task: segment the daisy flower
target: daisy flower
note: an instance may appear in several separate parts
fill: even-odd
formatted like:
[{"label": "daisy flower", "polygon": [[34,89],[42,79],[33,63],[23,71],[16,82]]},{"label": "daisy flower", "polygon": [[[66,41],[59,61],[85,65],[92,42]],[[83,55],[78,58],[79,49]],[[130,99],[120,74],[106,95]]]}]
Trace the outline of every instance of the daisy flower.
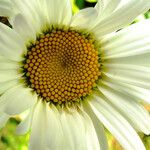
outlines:
[{"label": "daisy flower", "polygon": [[150,135],[150,120],[149,113],[143,108],[143,103],[150,103],[150,75],[150,19],[130,26],[128,26],[136,17],[150,8],[150,0],[99,0],[94,8],[86,8],[73,15],[70,0],[0,0],[0,16],[8,16],[12,29],[1,23],[0,24],[0,127],[3,127],[9,118],[22,112],[29,111],[28,115],[20,124],[17,129],[17,134],[24,134],[31,130],[29,150],[104,150],[108,149],[107,142],[103,126],[109,130],[126,150],[146,150],[137,133],[139,131]]}]

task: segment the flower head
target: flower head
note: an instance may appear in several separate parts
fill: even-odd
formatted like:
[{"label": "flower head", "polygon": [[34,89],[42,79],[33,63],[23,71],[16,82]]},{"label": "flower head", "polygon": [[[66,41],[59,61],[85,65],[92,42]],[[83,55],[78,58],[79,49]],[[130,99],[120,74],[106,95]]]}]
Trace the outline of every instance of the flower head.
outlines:
[{"label": "flower head", "polygon": [[29,110],[28,116],[20,124],[17,129],[18,134],[23,134],[31,129],[29,149],[34,150],[105,150],[108,148],[103,125],[113,134],[125,150],[145,150],[144,146],[139,137],[136,131],[141,131],[146,134],[150,134],[150,118],[148,113],[142,105],[143,102],[150,103],[149,97],[150,77],[146,74],[150,74],[149,61],[150,48],[149,43],[150,39],[149,20],[138,23],[122,29],[129,24],[140,14],[146,11],[150,8],[150,4],[149,0],[132,0],[128,1],[120,0],[99,0],[94,8],[88,8],[81,10],[76,14],[72,15],[70,0],[0,0],[0,15],[8,16],[12,29],[0,23],[0,28],[0,123],[0,127],[4,126],[8,119],[12,116],[23,112]]}]

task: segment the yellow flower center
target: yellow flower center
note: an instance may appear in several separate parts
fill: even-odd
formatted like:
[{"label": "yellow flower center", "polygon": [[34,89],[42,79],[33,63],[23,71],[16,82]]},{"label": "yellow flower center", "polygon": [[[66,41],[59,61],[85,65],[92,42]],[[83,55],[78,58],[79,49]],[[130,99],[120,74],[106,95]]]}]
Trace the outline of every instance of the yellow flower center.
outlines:
[{"label": "yellow flower center", "polygon": [[98,51],[96,50],[92,41],[79,33],[74,31],[68,31],[56,30],[41,36],[36,42],[36,43],[29,48],[26,58],[26,61],[24,65],[24,70],[26,73],[26,77],[29,83],[31,88],[32,88],[45,100],[50,102],[59,103],[76,101],[90,93],[97,79],[100,74],[99,69],[98,55]]}]

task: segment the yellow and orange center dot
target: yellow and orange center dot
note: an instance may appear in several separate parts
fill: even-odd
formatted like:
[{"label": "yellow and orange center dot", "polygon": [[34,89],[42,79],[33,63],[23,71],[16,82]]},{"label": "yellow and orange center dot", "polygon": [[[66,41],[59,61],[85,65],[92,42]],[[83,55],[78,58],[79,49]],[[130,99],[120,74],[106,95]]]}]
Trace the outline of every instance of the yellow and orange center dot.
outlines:
[{"label": "yellow and orange center dot", "polygon": [[24,66],[25,72],[26,72],[26,76],[29,81],[31,87],[42,97],[47,101],[57,102],[62,103],[62,102],[75,101],[86,95],[90,93],[97,79],[100,74],[99,69],[98,56],[98,52],[95,48],[93,43],[84,36],[77,32],[73,31],[63,31],[59,30],[57,31],[53,31],[45,35],[40,37],[36,42],[29,50],[26,57],[26,62]]}]

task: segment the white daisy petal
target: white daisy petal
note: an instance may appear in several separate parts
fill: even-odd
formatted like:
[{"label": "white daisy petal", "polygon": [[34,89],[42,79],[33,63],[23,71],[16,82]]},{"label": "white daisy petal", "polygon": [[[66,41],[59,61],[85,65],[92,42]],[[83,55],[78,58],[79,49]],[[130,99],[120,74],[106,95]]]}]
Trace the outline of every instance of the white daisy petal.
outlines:
[{"label": "white daisy petal", "polygon": [[19,62],[17,61],[12,60],[8,58],[6,58],[7,56],[6,57],[1,55],[0,56],[0,70],[14,69],[19,69]]},{"label": "white daisy petal", "polygon": [[[121,1],[121,2],[115,11],[112,12],[111,15],[105,17],[99,20],[98,21],[95,27],[94,25],[92,31],[94,32],[97,37],[101,37],[109,33],[116,31],[129,24],[139,15],[142,13],[143,13],[149,9],[150,7],[150,1],[148,0],[138,0],[140,1],[134,0],[128,0],[127,2]],[[107,11],[106,14],[108,14]]]},{"label": "white daisy petal", "polygon": [[[85,112],[83,110],[79,110],[83,112],[77,112],[75,109],[74,111],[70,113],[66,112],[65,111],[62,117],[62,125],[64,133],[64,135],[68,135],[69,136],[65,138],[66,143],[65,145],[69,143],[70,147],[67,148],[73,150],[79,149],[77,150],[88,150],[86,149],[93,150],[99,150],[99,144],[98,139],[96,134],[95,129],[92,122]],[[64,146],[64,150],[66,149]],[[65,132],[66,130],[67,132],[67,133]],[[67,134],[68,133],[70,134]]]},{"label": "white daisy petal", "polygon": [[14,69],[20,68],[19,67],[19,63],[18,62],[7,59],[4,57],[0,57],[0,70]]},{"label": "white daisy petal", "polygon": [[[128,62],[128,56],[130,56],[129,58],[133,58],[132,56],[136,56],[140,54],[148,54],[150,51],[150,43],[149,45],[150,37],[150,28],[149,30],[150,23],[150,19],[148,20],[142,21],[138,23],[132,25],[120,31],[110,35],[111,36],[108,36],[101,41],[101,49],[104,51],[103,54],[102,58],[106,60],[112,59],[117,62],[117,60],[120,61],[120,59],[127,59],[127,63]],[[132,59],[133,62],[134,61],[139,62],[135,60],[137,59]]]},{"label": "white daisy petal", "polygon": [[99,142],[98,139],[95,128],[94,127],[93,123],[89,116],[83,111],[82,113],[83,113],[82,117],[83,115],[83,122],[85,126],[86,132],[86,136],[85,134],[86,140],[87,149],[85,150],[100,150]]},{"label": "white daisy petal", "polygon": [[40,100],[36,105],[36,107],[34,111],[32,124],[31,127],[31,132],[30,139],[29,150],[41,150],[46,149],[45,146],[46,144],[46,140],[45,135],[47,131],[47,127],[46,112],[46,104],[44,103]]},{"label": "white daisy petal", "polygon": [[[95,129],[91,120],[84,111],[83,111],[79,113],[77,112],[73,112],[70,114],[67,113],[69,112],[64,113],[63,119],[62,122],[63,129],[66,128],[67,132],[67,133],[71,133],[70,136],[66,139],[65,137],[66,143],[65,145],[70,141],[71,141],[71,145],[69,144],[72,147],[68,147],[68,150],[71,148],[73,150],[73,149],[76,150],[76,149],[81,150],[99,150],[99,144],[96,132],[95,133]],[[64,148],[64,150],[66,149],[66,146]],[[64,131],[64,135],[66,134]],[[69,141],[68,140],[67,140],[69,137]]]},{"label": "white daisy petal", "polygon": [[95,96],[95,100],[89,102],[90,105],[94,112],[100,120],[105,126],[115,137],[120,143],[124,149],[131,150],[135,150],[139,149],[141,150],[145,150],[144,146],[142,142],[139,137],[135,131],[125,119],[119,114],[117,110],[116,110],[109,104],[105,101],[103,100],[106,98],[102,99],[99,97]]},{"label": "white daisy petal", "polygon": [[0,3],[0,16],[11,17],[12,16],[14,12],[13,11],[13,7],[10,1],[8,0],[1,0]]},{"label": "white daisy petal", "polygon": [[[121,92],[121,90],[123,87],[119,89],[116,88],[116,86],[108,82],[104,82],[104,80],[98,87],[101,92],[108,98],[109,102],[110,103],[116,107],[122,114],[133,126],[135,128],[139,131],[143,132],[148,135],[149,133],[150,135],[150,125],[149,127],[150,121],[150,116],[148,112],[149,111],[146,111],[144,107],[140,104],[133,100],[136,99],[130,95],[127,94],[129,93],[124,93],[123,89]],[[127,109],[128,107],[128,111]]]},{"label": "white daisy petal", "polygon": [[70,130],[74,131],[72,133],[74,143],[74,147],[76,147],[73,149],[86,150],[87,146],[86,148],[85,133],[84,129],[85,130],[82,118],[80,116],[77,112],[74,112],[74,113],[70,115],[68,113],[67,120],[69,126],[69,130]]},{"label": "white daisy petal", "polygon": [[19,67],[19,65],[18,64],[14,62],[10,63],[12,61],[5,62],[1,62],[0,60],[0,70],[14,69],[20,68]]},{"label": "white daisy petal", "polygon": [[100,150],[108,150],[108,146],[107,139],[105,133],[104,128],[102,124],[98,119],[96,115],[95,115],[91,109],[91,108],[87,102],[82,103],[85,105],[83,105],[85,110],[92,120],[94,126],[96,131],[99,142]]},{"label": "white daisy petal", "polygon": [[[65,139],[65,136],[63,136],[63,133],[61,124],[60,119],[60,115],[56,109],[55,106],[50,106],[41,100],[39,100],[39,101],[36,107],[35,107],[32,124],[31,127],[31,134],[30,139],[29,150],[35,150],[33,149],[39,150],[48,149],[66,149],[66,145],[63,144]],[[37,126],[37,124],[40,124],[40,126]],[[41,121],[42,119],[42,123]],[[64,147],[65,145],[65,148]]]},{"label": "white daisy petal", "polygon": [[72,9],[70,0],[46,0],[47,7],[48,17],[49,15],[49,20],[50,24],[57,25],[57,24],[62,25],[69,25],[71,20],[72,14]]},{"label": "white daisy petal", "polygon": [[71,26],[77,28],[84,28],[82,29],[90,28],[91,25],[93,25],[93,18],[96,19],[98,15],[98,10],[97,12],[95,8],[85,8],[87,9],[80,10],[78,13],[74,15],[71,22]]},{"label": "white daisy petal", "polygon": [[98,0],[98,4],[97,2],[96,8],[99,13],[99,18],[96,19],[98,19],[97,22],[100,20],[101,20],[106,17],[112,14],[119,4],[120,4],[121,0],[109,0],[101,1],[103,0]]},{"label": "white daisy petal", "polygon": [[52,105],[51,106],[47,105],[47,115],[46,113],[47,120],[47,124],[46,129],[47,127],[46,138],[46,147],[49,149],[60,149],[64,150],[65,148],[64,149],[65,144],[64,146],[65,135],[64,137],[63,132],[61,124],[61,120],[60,115],[56,107]]},{"label": "white daisy petal", "polygon": [[143,89],[146,87],[139,87],[136,85],[131,85],[131,83],[125,83],[121,82],[116,79],[113,79],[112,81],[112,79],[105,76],[103,79],[104,79],[104,81],[108,82],[112,84],[114,84],[112,85],[116,87],[114,88],[120,91],[118,92],[122,92],[128,94],[126,95],[130,95],[134,98],[132,99],[139,103],[145,103],[150,104],[150,98],[149,100],[150,94],[150,89]]},{"label": "white daisy petal", "polygon": [[18,14],[14,19],[14,21],[13,25],[14,29],[22,38],[25,42],[34,41],[36,40],[36,32],[34,26],[28,21],[26,19],[22,14]]},{"label": "white daisy petal", "polygon": [[33,94],[31,90],[32,89],[30,89],[26,87],[21,86],[23,85],[19,85],[17,86],[16,86],[10,89],[3,94],[0,98],[0,106],[1,110],[7,114],[11,115],[15,115],[20,113],[33,106],[35,103],[37,99],[37,98],[36,94]]},{"label": "white daisy petal", "polygon": [[0,55],[10,59],[12,60],[19,61],[23,60],[23,58],[21,57],[24,52],[24,46],[23,42],[17,33],[12,29],[5,25],[1,23],[0,24],[0,34],[1,32],[0,37]]},{"label": "white daisy petal", "polygon": [[9,115],[2,113],[0,115],[0,129],[5,126],[5,125],[10,117]]},{"label": "white daisy petal", "polygon": [[91,28],[101,20],[108,15],[110,15],[117,6],[119,4],[120,0],[107,0],[103,1],[99,0],[96,6],[93,9],[92,7],[81,10],[76,14],[74,15],[72,19],[71,26],[78,28],[86,29],[90,29]]},{"label": "white daisy petal", "polygon": [[106,66],[103,68],[108,68],[106,70],[112,69],[119,70],[127,70],[135,72],[133,71],[137,72],[136,71],[142,72],[142,71],[146,73],[149,73],[150,69],[148,66],[133,65],[131,64],[132,65],[117,63],[112,63],[106,61],[105,63],[104,61],[103,65]]},{"label": "white daisy petal", "polygon": [[20,135],[24,135],[25,134],[30,130],[33,117],[34,111],[34,107],[30,109],[30,111],[25,119],[22,121],[21,122],[17,127],[16,132],[16,134]]},{"label": "white daisy petal", "polygon": [[128,65],[137,66],[134,68],[139,69],[137,68],[141,66],[150,67],[150,58],[149,60],[150,56],[150,54],[147,50],[147,52],[142,54],[134,55],[134,52],[133,55],[129,56],[115,58],[113,59],[114,58],[108,59],[106,57],[105,63],[108,64],[108,62],[110,66],[110,64],[113,65],[117,65],[115,66],[121,65],[119,66],[123,65],[126,66],[124,65],[130,66]]},{"label": "white daisy petal", "polygon": [[[68,112],[63,116],[63,120],[62,124],[64,128],[64,122],[65,124],[66,128],[68,132],[66,133],[71,133],[66,140],[67,140],[65,145],[70,141],[71,141],[71,144],[72,150],[77,150],[75,149],[82,150],[88,150],[86,149],[93,150],[99,150],[99,144],[98,139],[96,134],[95,129],[92,122],[85,112],[83,111],[79,113],[77,112],[73,112],[72,114],[68,114]],[[69,138],[70,140],[68,141],[67,139]],[[64,150],[66,149],[64,146]],[[68,150],[70,149],[68,146]],[[64,134],[65,136],[65,131]]]},{"label": "white daisy petal", "polygon": [[126,83],[133,85],[140,86],[138,87],[148,88],[148,89],[150,88],[150,84],[149,82],[150,78],[149,76],[145,76],[145,73],[149,73],[149,71],[146,71],[142,70],[142,72],[139,68],[139,70],[131,70],[131,69],[129,70],[121,68],[107,68],[109,69],[108,71],[104,71],[104,72],[108,77],[121,82]]},{"label": "white daisy petal", "polygon": [[[22,14],[23,17],[24,15],[24,20],[28,21],[28,25],[29,23],[28,27],[31,23],[33,25],[34,29],[36,29],[37,32],[40,28],[41,30],[42,23],[44,23],[44,19],[47,19],[44,17],[44,13],[41,11],[41,7],[39,6],[42,5],[43,1],[42,1],[40,5],[39,3],[39,1],[37,0],[30,0],[32,1],[28,0],[11,0],[13,4],[13,6],[16,10],[16,14]],[[12,20],[12,25],[14,25],[13,21]]]},{"label": "white daisy petal", "polygon": [[150,104],[150,98],[149,100],[150,94],[150,89],[146,89],[139,87],[129,84],[122,83],[121,85],[121,82],[120,85],[126,89],[123,90],[129,93],[129,94],[135,97],[136,100],[137,98],[137,101],[140,100],[140,103],[142,99],[142,102],[149,104]]},{"label": "white daisy petal", "polygon": [[[71,133],[69,137],[67,138],[65,138],[66,143],[65,145],[70,141],[71,141],[71,144],[69,148],[68,146],[68,150],[72,147],[72,150],[77,150],[75,149],[82,150],[99,150],[99,144],[98,139],[96,134],[95,129],[91,120],[84,111],[80,110],[83,112],[77,112],[75,109],[72,113],[64,112],[62,123],[63,128],[64,130],[64,125],[68,132],[66,133]],[[64,148],[64,150],[66,149],[66,145]],[[67,140],[69,138],[70,139],[69,141]],[[66,134],[64,131],[64,135]]]},{"label": "white daisy petal", "polygon": [[60,117],[61,121],[62,129],[65,136],[66,133],[67,137],[66,135],[65,138],[64,142],[67,146],[68,150],[71,149],[71,150],[75,150],[74,140],[74,136],[73,135],[75,134],[72,134],[72,130],[73,131],[71,127],[70,129],[70,126],[68,122],[67,113],[66,114],[64,110],[61,114],[61,119]]},{"label": "white daisy petal", "polygon": [[9,80],[11,81],[1,82],[0,83],[0,95],[9,89],[17,85],[18,83],[18,81],[16,80]]},{"label": "white daisy petal", "polygon": [[11,70],[0,70],[0,83],[3,82],[9,81],[10,80],[18,79],[23,75],[19,74],[18,74],[17,70],[9,69]]}]

